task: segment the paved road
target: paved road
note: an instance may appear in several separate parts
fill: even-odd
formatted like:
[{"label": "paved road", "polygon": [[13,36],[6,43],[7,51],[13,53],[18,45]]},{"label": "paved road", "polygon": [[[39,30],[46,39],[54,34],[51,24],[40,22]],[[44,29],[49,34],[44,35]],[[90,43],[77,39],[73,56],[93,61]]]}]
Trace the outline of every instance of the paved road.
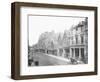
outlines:
[{"label": "paved road", "polygon": [[[60,65],[66,65],[70,63],[70,62],[60,59],[60,56],[58,59],[55,55],[53,58],[52,54],[50,57],[50,54],[45,54],[41,53],[43,54],[39,53],[33,53],[34,57],[34,59],[32,60],[37,61],[39,62],[39,66],[47,66]],[[66,58],[66,60],[67,60],[67,59]]]}]

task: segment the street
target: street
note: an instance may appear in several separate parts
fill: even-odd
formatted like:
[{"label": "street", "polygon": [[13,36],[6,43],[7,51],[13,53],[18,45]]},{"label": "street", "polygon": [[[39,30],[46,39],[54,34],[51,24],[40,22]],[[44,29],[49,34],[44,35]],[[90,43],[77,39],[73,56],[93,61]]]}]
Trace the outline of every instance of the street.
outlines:
[{"label": "street", "polygon": [[[67,59],[60,57],[55,56],[50,54],[38,53],[33,53],[33,61],[36,62],[38,62],[38,66],[47,66],[60,65],[66,65],[70,64],[70,61]],[[35,66],[34,62],[33,64],[33,66]]]}]

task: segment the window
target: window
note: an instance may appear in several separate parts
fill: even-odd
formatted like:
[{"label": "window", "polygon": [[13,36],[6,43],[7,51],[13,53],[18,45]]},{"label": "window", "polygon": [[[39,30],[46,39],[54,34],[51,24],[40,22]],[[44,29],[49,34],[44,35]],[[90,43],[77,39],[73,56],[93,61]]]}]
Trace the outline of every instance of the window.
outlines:
[{"label": "window", "polygon": [[81,33],[83,31],[83,27],[81,27]]},{"label": "window", "polygon": [[81,36],[81,41],[82,45],[84,42],[84,38],[85,37]]},{"label": "window", "polygon": [[76,37],[76,44],[78,44],[78,37]]},{"label": "window", "polygon": [[78,27],[76,27],[76,31],[78,31]]},{"label": "window", "polygon": [[71,37],[72,45],[73,43],[73,37]]}]

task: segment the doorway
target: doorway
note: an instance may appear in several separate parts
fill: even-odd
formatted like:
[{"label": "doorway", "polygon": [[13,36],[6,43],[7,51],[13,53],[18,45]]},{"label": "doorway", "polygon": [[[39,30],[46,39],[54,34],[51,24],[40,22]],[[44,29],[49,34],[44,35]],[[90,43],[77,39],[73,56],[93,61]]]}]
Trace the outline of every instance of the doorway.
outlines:
[{"label": "doorway", "polygon": [[75,48],[75,58],[78,59],[79,57],[79,48]]}]

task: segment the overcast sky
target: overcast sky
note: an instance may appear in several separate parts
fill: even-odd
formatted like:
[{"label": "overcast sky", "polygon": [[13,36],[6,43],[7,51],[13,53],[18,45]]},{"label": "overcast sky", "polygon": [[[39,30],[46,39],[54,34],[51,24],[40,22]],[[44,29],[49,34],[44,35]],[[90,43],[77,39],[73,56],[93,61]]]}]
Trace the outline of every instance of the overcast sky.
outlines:
[{"label": "overcast sky", "polygon": [[29,27],[28,25],[29,31],[29,45],[32,46],[32,45],[37,43],[40,35],[42,34],[40,33],[43,33],[47,31],[49,32],[53,31],[58,32],[64,32],[64,30],[69,30],[70,29],[72,25],[77,25],[79,22],[84,20],[86,18],[74,17],[62,17],[56,16],[58,17],[48,16],[37,16],[31,15],[33,16],[29,16],[29,25],[28,23]]}]

